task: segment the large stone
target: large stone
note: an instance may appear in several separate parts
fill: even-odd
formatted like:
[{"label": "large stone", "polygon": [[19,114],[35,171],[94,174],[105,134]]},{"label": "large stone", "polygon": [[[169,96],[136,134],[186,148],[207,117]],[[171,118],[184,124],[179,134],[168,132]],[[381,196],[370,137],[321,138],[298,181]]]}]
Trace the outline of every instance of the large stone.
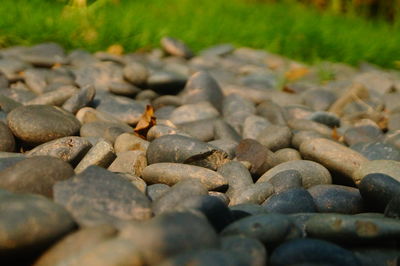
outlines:
[{"label": "large stone", "polygon": [[55,139],[67,136],[75,135],[79,130],[81,125],[77,119],[71,114],[59,108],[46,105],[33,105],[29,106],[22,106],[15,109],[10,112],[7,117],[8,125],[15,136],[28,143],[39,144]]},{"label": "large stone", "polygon": [[379,173],[388,175],[394,179],[400,182],[400,162],[391,160],[376,160],[372,161],[369,161],[363,162],[357,170],[353,173],[352,178],[358,183],[366,176],[369,174],[374,173]]}]

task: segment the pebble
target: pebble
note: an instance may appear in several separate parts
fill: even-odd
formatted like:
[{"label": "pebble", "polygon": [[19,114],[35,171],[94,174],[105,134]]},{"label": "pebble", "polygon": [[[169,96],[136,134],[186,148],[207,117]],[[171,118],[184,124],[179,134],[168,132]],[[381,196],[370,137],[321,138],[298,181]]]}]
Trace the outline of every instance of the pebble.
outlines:
[{"label": "pebble", "polygon": [[380,211],[382,212],[390,201],[396,194],[400,193],[400,182],[394,179],[388,175],[380,173],[372,173],[365,176],[361,181],[358,186],[363,199],[367,203],[366,205],[370,209]]},{"label": "pebble", "polygon": [[[21,106],[21,103],[18,102],[11,98],[6,96],[7,95],[0,94],[0,100],[1,110],[2,110],[7,113],[8,113],[14,109]],[[1,90],[0,88],[0,92],[2,92]],[[4,91],[7,92],[9,91]],[[1,85],[0,87],[1,89]]]},{"label": "pebble", "polygon": [[89,150],[92,146],[89,141],[81,137],[64,137],[62,138],[56,139],[42,144],[27,152],[26,151],[26,155],[31,156],[50,156],[58,158],[69,163],[76,166]]},{"label": "pebble", "polygon": [[389,203],[387,205],[385,209],[384,213],[386,217],[394,218],[399,220],[400,218],[400,194],[398,190],[397,193],[397,194],[393,196]]},{"label": "pebble", "polygon": [[361,265],[359,261],[352,252],[343,248],[338,245],[323,240],[308,238],[306,239],[296,239],[288,241],[277,247],[271,255],[270,261],[269,265],[273,266],[306,265],[324,265],[337,266],[346,265],[357,266]]},{"label": "pebble", "polygon": [[283,148],[285,149],[280,149],[275,152],[275,156],[278,162],[280,163],[289,162],[287,161],[301,160],[302,158],[300,154],[296,149],[290,148]]},{"label": "pebble", "polygon": [[250,139],[256,139],[266,127],[272,124],[265,118],[257,115],[248,115],[244,121],[242,133],[243,138],[245,139],[249,138]]},{"label": "pebble", "polygon": [[302,143],[309,140],[314,139],[323,138],[327,138],[327,137],[317,132],[309,130],[302,130],[300,131],[294,132],[291,143],[292,146],[298,150]]},{"label": "pebble", "polygon": [[287,214],[307,212],[317,212],[317,207],[314,202],[313,198],[309,192],[303,188],[292,188],[281,192],[277,193],[268,198],[262,205],[269,213],[278,213]]},{"label": "pebble", "polygon": [[230,162],[226,163],[221,166],[217,169],[217,172],[227,179],[228,183],[228,189],[225,194],[230,197],[253,184],[253,181],[250,173],[246,167],[242,163],[235,161]]},{"label": "pebble", "polygon": [[222,265],[233,266],[237,266],[241,265],[241,258],[228,251],[223,251],[215,249],[206,249],[204,250],[196,251],[192,251],[180,254],[164,261],[159,265],[163,266],[167,266],[190,265],[204,265],[215,266]]},{"label": "pebble", "polygon": [[219,139],[231,141],[238,143],[242,138],[236,130],[225,121],[219,119],[213,122],[214,130],[214,136],[213,134],[214,139]]},{"label": "pebble", "polygon": [[260,241],[268,247],[278,244],[286,240],[297,236],[292,235],[292,224],[288,216],[281,214],[260,214],[243,218],[234,222],[229,225],[221,232],[221,236],[243,236],[256,239]]},{"label": "pebble", "polygon": [[76,114],[79,110],[80,109],[90,104],[94,98],[96,93],[96,91],[93,86],[89,86],[82,88],[63,103],[62,108],[67,111],[71,113]]},{"label": "pebble", "polygon": [[238,143],[234,141],[226,139],[218,139],[214,140],[207,143],[225,152],[230,160],[234,159],[234,158],[236,155],[236,148]]},{"label": "pebble", "polygon": [[177,135],[165,135],[167,136],[162,136],[152,141],[147,150],[147,160],[149,165],[156,163],[166,162],[185,163],[204,167],[215,170],[224,163],[226,162],[227,154],[211,145],[193,138]]},{"label": "pebble", "polygon": [[374,173],[379,173],[388,175],[394,179],[400,182],[400,162],[391,160],[375,160],[373,161],[369,161],[363,162],[360,166],[353,174],[353,180],[354,180],[359,183],[363,178],[369,174]]},{"label": "pebble", "polygon": [[0,227],[2,232],[2,236],[0,240],[0,249],[2,254],[0,261],[6,265],[16,264],[20,262],[28,263],[24,260],[29,260],[38,255],[61,238],[74,230],[76,226],[74,221],[70,214],[61,206],[39,195],[23,194],[16,194],[4,192],[0,192],[0,206],[2,213],[0,220]]},{"label": "pebble", "polygon": [[5,152],[13,152],[15,149],[16,144],[15,143],[15,139],[11,131],[8,126],[4,123],[0,121],[0,151]]},{"label": "pebble", "polygon": [[258,141],[269,149],[274,152],[280,149],[287,148],[291,147],[290,146],[292,137],[292,133],[290,129],[286,126],[274,125],[270,125],[265,128],[265,129],[261,131],[257,138]]},{"label": "pebble", "polygon": [[267,182],[261,182],[256,184],[252,184],[246,187],[241,188],[234,192],[230,198],[230,205],[234,205],[248,203],[253,203],[260,204],[263,202],[270,196],[274,193],[274,186],[271,184]]},{"label": "pebble", "polygon": [[120,135],[115,139],[114,148],[116,153],[128,151],[133,150],[138,150],[146,152],[149,145],[149,142],[131,133],[124,133]]},{"label": "pebble", "polygon": [[384,143],[379,141],[377,142],[359,142],[349,147],[363,155],[369,160],[391,160],[400,161],[400,149],[399,149],[395,146],[389,143]]},{"label": "pebble", "polygon": [[146,194],[147,189],[147,185],[143,179],[138,176],[128,173],[118,172],[117,174],[127,179],[136,187],[144,194]]},{"label": "pebble", "polygon": [[100,121],[97,121],[93,122],[85,123],[80,129],[80,136],[85,137],[98,137],[103,138],[111,142],[112,143],[114,143],[118,136],[119,136],[124,133],[131,133],[133,129],[127,125],[122,123],[110,122]]},{"label": "pebble", "polygon": [[142,151],[138,150],[134,151],[129,151],[121,152],[116,154],[117,157],[115,159],[108,168],[109,171],[114,172],[129,173],[137,176],[141,176],[143,170],[147,165],[146,153]]},{"label": "pebble", "polygon": [[177,39],[170,37],[163,37],[161,40],[161,45],[165,52],[171,55],[187,58],[187,59],[192,57],[193,55],[192,51],[181,41]]},{"label": "pebble", "polygon": [[322,111],[317,111],[308,116],[307,119],[323,124],[332,128],[339,127],[340,127],[340,119],[336,114]]},{"label": "pebble", "polygon": [[361,125],[359,126],[351,127],[347,129],[344,133],[344,139],[346,143],[350,146],[352,146],[358,144],[358,143],[373,142],[382,138],[383,136],[382,132],[377,126],[373,125]]},{"label": "pebble", "polygon": [[182,180],[187,179],[193,178],[198,180],[209,190],[225,190],[228,184],[228,180],[224,177],[216,172],[203,167],[191,165],[176,163],[155,163],[157,164],[152,164],[145,167],[142,173],[142,177],[146,182],[151,184],[160,183],[166,184],[171,186],[177,183]]},{"label": "pebble", "polygon": [[298,188],[302,187],[302,177],[300,172],[296,170],[287,170],[276,173],[272,178],[270,178],[268,182],[272,184],[274,189],[274,193],[278,193],[294,188]]},{"label": "pebble", "polygon": [[75,86],[67,85],[60,87],[56,89],[42,94],[27,102],[26,104],[29,105],[45,105],[62,106],[69,98],[75,94],[78,90]]},{"label": "pebble", "polygon": [[240,134],[241,134],[243,130],[243,126],[244,122],[249,115],[254,115],[256,111],[254,104],[250,101],[244,98],[237,94],[231,94],[224,97],[222,108],[222,112],[225,121],[229,124]]},{"label": "pebble", "polygon": [[210,141],[214,139],[214,125],[215,119],[205,119],[203,120],[199,120],[191,122],[183,123],[182,123],[178,125],[178,129],[197,139],[205,142]]},{"label": "pebble", "polygon": [[78,224],[85,226],[108,223],[115,223],[119,220],[144,220],[149,219],[152,215],[150,200],[138,189],[126,179],[97,166],[90,166],[84,171],[70,179],[58,183],[54,185],[54,198],[55,202],[64,206],[74,217]]},{"label": "pebble", "polygon": [[314,131],[326,137],[331,137],[333,133],[332,134],[332,129],[325,125],[311,120],[303,119],[292,119],[288,121],[288,125],[292,130],[296,130],[298,131],[303,130]]},{"label": "pebble", "polygon": [[156,183],[158,184],[154,184],[147,186],[146,193],[147,196],[153,201],[157,200],[160,197],[170,189],[170,186],[160,183]]},{"label": "pebble", "polygon": [[312,160],[320,163],[332,171],[335,171],[343,175],[356,183],[360,180],[353,178],[353,173],[360,168],[361,165],[369,160],[359,153],[345,146],[333,141],[321,138],[319,139],[313,139],[303,142],[300,147],[300,152],[303,158]]},{"label": "pebble", "polygon": [[46,105],[33,105],[29,106],[23,106],[16,108],[9,113],[7,117],[9,127],[15,136],[26,142],[34,144],[41,144],[54,139],[74,135],[78,132],[81,126],[78,120],[71,114],[59,108]]},{"label": "pebble", "polygon": [[265,209],[261,206],[257,204],[252,203],[249,203],[245,204],[240,204],[232,206],[229,207],[235,220],[236,221],[248,216],[261,214],[265,214],[267,213]]},{"label": "pebble", "polygon": [[322,165],[318,163],[312,161],[304,160],[299,160],[295,161],[291,161],[280,164],[272,168],[263,174],[256,182],[268,182],[277,174],[287,170],[295,170],[299,172],[301,176],[302,180],[302,185],[306,189],[315,185],[322,184],[332,184],[332,178],[328,170]]},{"label": "pebble", "polygon": [[39,194],[51,198],[53,197],[53,185],[56,183],[69,178],[74,175],[74,170],[69,164],[57,158],[46,156],[36,156],[34,157],[25,159],[15,163],[0,172],[0,187],[9,191],[19,193],[30,193]]},{"label": "pebble", "polygon": [[6,154],[6,156],[0,156],[0,171],[2,171],[7,168],[13,165],[18,162],[23,160],[27,158],[24,156],[14,156]]},{"label": "pebble", "polygon": [[266,100],[259,104],[256,109],[258,115],[267,119],[270,123],[280,125],[285,125],[287,124],[286,119],[287,115],[287,111],[283,108],[274,102],[270,100]]},{"label": "pebble", "polygon": [[364,207],[363,204],[363,198],[362,198],[359,190],[355,188],[339,185],[317,185],[307,189],[313,198],[318,212],[323,213],[329,212],[331,213],[354,214],[363,212]]},{"label": "pebble", "polygon": [[108,141],[104,139],[100,139],[96,144],[94,144],[81,160],[75,168],[75,173],[79,173],[83,171],[88,167],[92,165],[101,166],[99,167],[107,168],[116,157],[112,144]]},{"label": "pebble", "polygon": [[170,118],[171,122],[177,125],[179,124],[197,121],[200,120],[216,118],[220,115],[217,109],[207,101],[203,101],[201,102],[181,105],[172,111]]},{"label": "pebble", "polygon": [[132,83],[132,84],[140,86],[146,83],[150,75],[149,71],[146,66],[138,62],[128,62],[123,69],[123,74],[125,79]]},{"label": "pebble", "polygon": [[302,96],[303,99],[305,104],[313,109],[313,110],[322,111],[328,110],[328,109],[336,100],[337,96],[332,92],[327,90],[321,89],[311,89],[313,90],[308,90],[303,93]]},{"label": "pebble", "polygon": [[242,236],[227,236],[221,238],[221,249],[227,251],[232,252],[232,254],[238,254],[243,262],[244,265],[255,266],[263,266],[267,264],[267,260],[268,256],[267,251],[261,242],[256,239]]}]

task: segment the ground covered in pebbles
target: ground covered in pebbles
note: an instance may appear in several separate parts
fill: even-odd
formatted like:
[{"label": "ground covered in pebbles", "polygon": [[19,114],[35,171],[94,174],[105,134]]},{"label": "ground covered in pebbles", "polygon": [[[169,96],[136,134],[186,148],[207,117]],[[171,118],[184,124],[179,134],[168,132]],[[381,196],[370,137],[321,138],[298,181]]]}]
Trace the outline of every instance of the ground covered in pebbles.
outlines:
[{"label": "ground covered in pebbles", "polygon": [[321,78],[321,70],[273,54],[248,48],[235,48],[227,44],[215,46],[196,54],[177,39],[163,38],[160,49],[144,53],[115,54],[103,52],[91,54],[81,49],[67,53],[58,44],[46,43],[31,47],[11,47],[0,51],[0,258],[2,265],[208,265],[397,265],[400,255],[400,77],[395,71],[383,70],[367,64],[355,68],[340,64],[326,63],[332,72],[329,80]]}]

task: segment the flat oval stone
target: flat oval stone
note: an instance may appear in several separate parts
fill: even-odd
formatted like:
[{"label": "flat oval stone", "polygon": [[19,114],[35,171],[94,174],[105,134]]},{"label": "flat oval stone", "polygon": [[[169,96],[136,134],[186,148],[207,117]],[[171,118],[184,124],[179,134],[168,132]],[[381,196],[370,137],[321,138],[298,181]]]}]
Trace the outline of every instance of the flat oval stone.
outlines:
[{"label": "flat oval stone", "polygon": [[95,96],[96,92],[96,91],[93,86],[88,86],[83,88],[82,88],[68,99],[69,100],[66,100],[62,106],[63,109],[69,112],[74,114],[78,112],[79,110],[80,109],[86,106],[90,103],[91,103]]},{"label": "flat oval stone", "polygon": [[357,183],[360,181],[358,179],[352,178],[354,173],[361,165],[369,160],[363,156],[359,153],[345,146],[330,140],[321,138],[319,139],[313,139],[305,142],[301,144],[300,148],[300,152],[303,158],[310,159],[319,163],[323,165],[331,171],[335,171],[343,175]]},{"label": "flat oval stone", "polygon": [[150,204],[150,200],[128,180],[118,175],[97,166],[91,166],[71,179],[60,182],[54,185],[54,198],[55,202],[64,206],[69,210],[79,224],[84,226],[88,226],[97,224],[112,223],[122,220],[132,221],[133,220],[144,220],[149,219],[152,215]]},{"label": "flat oval stone", "polygon": [[364,208],[363,205],[363,199],[358,189],[350,187],[338,185],[317,185],[307,189],[313,198],[318,212],[322,213],[327,212],[347,214],[353,214],[362,212]]},{"label": "flat oval stone", "polygon": [[374,173],[379,173],[388,175],[394,179],[400,182],[400,162],[395,161],[391,160],[375,160],[373,161],[369,161],[363,162],[357,170],[353,174],[353,180],[360,182],[363,178],[369,174]]},{"label": "flat oval stone", "polygon": [[286,161],[300,160],[302,159],[300,154],[296,149],[290,148],[283,148],[285,149],[280,149],[275,152],[275,155],[278,162],[281,163],[288,162]]},{"label": "flat oval stone", "polygon": [[214,123],[215,119],[204,119],[186,123],[182,123],[178,125],[178,129],[179,129],[191,136],[199,140],[204,141],[206,142],[214,139]]},{"label": "flat oval stone", "polygon": [[221,165],[226,162],[227,154],[211,145],[193,138],[191,138],[179,135],[166,135],[153,140],[150,144],[147,150],[147,159],[149,164],[165,162],[184,163],[191,164],[204,167],[215,170]]},{"label": "flat oval stone", "polygon": [[213,123],[214,129],[214,138],[215,140],[220,139],[222,139],[234,142],[238,142],[242,139],[238,132],[230,125],[225,121],[220,119],[218,119]]},{"label": "flat oval stone", "polygon": [[219,243],[218,236],[213,228],[201,213],[197,214],[190,212],[172,212],[162,214],[157,216],[146,223],[138,224],[129,224],[125,227],[121,229],[120,238],[127,239],[133,241],[133,243],[139,243],[140,252],[143,256],[147,265],[159,265],[162,260],[187,251],[218,247]]},{"label": "flat oval stone", "polygon": [[352,242],[369,243],[375,243],[380,240],[392,240],[399,239],[400,235],[400,221],[395,219],[387,218],[374,218],[341,214],[319,214],[312,217],[307,221],[306,226],[307,234],[311,237],[325,239],[331,241],[336,241],[346,243]]},{"label": "flat oval stone", "polygon": [[83,228],[75,232],[70,234],[54,245],[50,248],[43,254],[39,258],[34,265],[37,266],[43,266],[58,265],[62,263],[73,263],[84,253],[89,250],[93,248],[97,245],[103,242],[116,236],[117,232],[116,228],[110,225],[100,225],[96,226]]},{"label": "flat oval stone", "polygon": [[257,107],[257,114],[265,118],[270,122],[273,124],[281,125],[285,125],[287,124],[286,119],[287,111],[279,105],[274,102],[271,100],[267,100],[260,103]]},{"label": "flat oval stone", "polygon": [[358,143],[369,142],[375,141],[381,139],[383,136],[383,134],[379,127],[375,125],[361,125],[359,126],[351,127],[346,130],[343,135],[346,143],[350,146],[354,145]]},{"label": "flat oval stone", "polygon": [[377,141],[379,142],[359,143],[351,146],[350,148],[358,152],[366,157],[367,159],[372,160],[391,160],[400,161],[400,149],[399,149],[395,146],[389,143],[385,143],[381,142]]},{"label": "flat oval stone", "polygon": [[333,92],[327,90],[317,89],[313,89],[311,90],[307,90],[302,96],[303,99],[305,104],[315,110],[327,110],[335,101],[337,97],[336,96]]},{"label": "flat oval stone", "polygon": [[295,161],[291,161],[280,164],[272,168],[262,175],[256,182],[267,182],[277,174],[284,171],[289,170],[296,170],[301,174],[303,187],[308,188],[320,184],[331,184],[332,180],[331,176],[329,172],[325,167],[318,163],[312,161],[304,160],[299,160]]},{"label": "flat oval stone", "polygon": [[166,185],[167,184],[157,183],[159,184],[154,184],[147,186],[146,193],[146,195],[151,199],[149,200],[155,201],[170,189],[170,186]]},{"label": "flat oval stone", "polygon": [[8,126],[4,123],[0,121],[0,151],[9,152],[13,152],[15,149],[15,140],[13,135],[11,131]]},{"label": "flat oval stone", "polygon": [[278,193],[294,188],[298,188],[302,187],[302,177],[300,173],[296,170],[287,170],[278,173],[271,178],[268,182],[272,184],[274,189],[274,193]]},{"label": "flat oval stone", "polygon": [[182,105],[171,112],[170,119],[174,124],[179,124],[184,123],[191,122],[199,120],[210,119],[215,118],[219,116],[218,110],[207,101],[202,101],[204,102],[200,102]]},{"label": "flat oval stone", "polygon": [[71,164],[75,166],[79,162],[92,146],[90,142],[84,138],[78,137],[64,137],[47,142],[38,146],[31,150],[26,153],[29,156],[50,156],[58,158]]},{"label": "flat oval stone", "polygon": [[64,104],[69,98],[75,94],[78,90],[75,86],[67,85],[63,86],[61,86],[61,87],[51,91],[42,94],[31,100],[26,103],[28,105],[49,105],[60,106]]},{"label": "flat oval stone", "polygon": [[203,101],[208,101],[218,110],[220,110],[222,106],[223,95],[222,91],[217,82],[208,72],[200,71],[193,74],[188,80],[184,89],[181,94],[183,98],[183,103],[186,104],[195,103]]},{"label": "flat oval stone", "polygon": [[359,189],[363,199],[367,204],[365,205],[369,208],[374,210],[383,211],[387,205],[395,195],[400,193],[400,182],[394,179],[388,175],[379,173],[372,173],[367,175],[363,178],[359,184]]},{"label": "flat oval stone", "polygon": [[292,188],[279,193],[273,195],[266,200],[262,205],[269,213],[281,213],[286,214],[299,213],[306,212],[304,213],[312,212],[317,212],[316,206],[314,202],[312,197],[308,191],[302,188]]},{"label": "flat oval stone", "polygon": [[234,254],[239,254],[245,264],[251,266],[262,266],[267,265],[267,251],[262,243],[256,239],[242,236],[228,236],[221,238],[221,249],[232,252]]},{"label": "flat oval stone", "polygon": [[327,138],[327,137],[315,131],[307,130],[302,130],[300,131],[294,132],[291,143],[294,148],[299,149],[300,145],[304,142],[308,140],[320,138]]},{"label": "flat oval stone", "polygon": [[123,67],[123,72],[124,78],[134,85],[142,85],[146,83],[148,78],[150,74],[149,71],[146,66],[138,62],[130,62]]},{"label": "flat oval stone", "polygon": [[361,265],[358,260],[352,252],[330,242],[322,240],[307,238],[309,239],[297,239],[286,242],[276,248],[271,255],[270,261],[270,265],[274,266],[305,265],[320,265],[339,266],[346,265],[357,266]]},{"label": "flat oval stone", "polygon": [[133,150],[139,150],[144,151],[146,152],[150,142],[147,141],[131,133],[124,133],[120,135],[115,139],[114,148],[116,153],[123,152]]},{"label": "flat oval stone", "polygon": [[323,124],[332,128],[336,127],[340,127],[340,119],[336,114],[328,112],[321,111],[317,111],[309,115],[307,118],[313,121]]},{"label": "flat oval stone", "polygon": [[264,244],[269,246],[274,245],[286,240],[290,235],[292,224],[288,216],[280,214],[261,214],[259,215],[254,215],[247,217],[241,219],[234,222],[229,225],[221,232],[221,236],[234,236],[238,235],[247,237],[254,238],[260,241]]},{"label": "flat oval stone", "polygon": [[112,143],[114,143],[117,137],[124,133],[130,133],[134,130],[133,129],[127,125],[123,123],[110,122],[101,121],[97,121],[93,122],[87,123],[82,126],[80,130],[80,136],[85,137],[100,137],[105,139],[111,142]]},{"label": "flat oval stone", "polygon": [[277,150],[290,147],[292,137],[292,133],[290,129],[286,126],[274,125],[270,125],[265,128],[265,129],[261,131],[257,138],[258,141],[263,145],[264,145],[272,151],[277,151]]},{"label": "flat oval stone", "polygon": [[271,124],[266,118],[256,115],[248,115],[244,121],[242,133],[242,135],[244,139],[248,138],[253,139],[257,139],[257,138],[265,128]]},{"label": "flat oval stone", "polygon": [[29,106],[22,106],[15,109],[10,112],[7,117],[8,125],[15,136],[28,143],[39,144],[55,139],[76,134],[80,128],[80,122],[71,114],[59,108],[46,105],[33,105]]},{"label": "flat oval stone", "polygon": [[51,198],[53,195],[53,185],[58,182],[69,178],[74,175],[73,168],[67,163],[57,158],[46,156],[37,156],[20,161],[7,168],[0,172],[0,187],[13,192],[22,193],[31,193],[40,194]]},{"label": "flat oval stone", "polygon": [[175,163],[159,163],[155,164],[152,164],[143,169],[142,177],[146,182],[152,184],[157,183],[161,183],[166,184],[171,186],[182,180],[191,178],[198,179],[207,189],[212,190],[224,189],[228,184],[227,179],[221,175],[209,169],[192,165],[183,164]]},{"label": "flat oval stone", "polygon": [[332,129],[327,126],[320,123],[305,119],[292,119],[288,121],[288,125],[291,129],[300,131],[301,130],[309,130],[314,131],[323,135],[323,136],[330,137],[332,136]]},{"label": "flat oval stone", "polygon": [[234,205],[248,203],[253,203],[260,204],[263,202],[270,196],[274,193],[274,189],[273,185],[268,182],[260,182],[262,183],[252,184],[250,185],[237,190],[230,197],[230,205]]},{"label": "flat oval stone", "polygon": [[37,256],[52,244],[59,240],[62,237],[75,229],[76,225],[70,214],[62,207],[43,197],[37,195],[2,193],[0,196],[0,207],[2,214],[0,218],[0,229],[2,233],[0,240],[0,250],[2,255],[2,259],[9,259],[13,261],[12,265],[17,262],[33,255]]}]

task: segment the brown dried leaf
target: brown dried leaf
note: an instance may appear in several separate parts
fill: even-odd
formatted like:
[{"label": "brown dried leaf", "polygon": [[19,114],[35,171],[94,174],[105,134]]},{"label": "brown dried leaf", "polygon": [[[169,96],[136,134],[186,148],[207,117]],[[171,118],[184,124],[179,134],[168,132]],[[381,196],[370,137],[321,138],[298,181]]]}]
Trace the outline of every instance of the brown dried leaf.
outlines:
[{"label": "brown dried leaf", "polygon": [[296,93],[294,90],[287,86],[284,86],[282,90],[282,91],[287,93],[294,94]]},{"label": "brown dried leaf", "polygon": [[309,73],[309,69],[305,67],[297,67],[292,69],[291,69],[285,73],[285,78],[290,81],[293,81],[301,78],[305,76]]},{"label": "brown dried leaf", "polygon": [[152,106],[147,104],[145,112],[142,115],[134,130],[134,133],[138,136],[144,139],[146,139],[147,133],[152,126],[156,125],[156,118],[154,115],[154,110]]}]

